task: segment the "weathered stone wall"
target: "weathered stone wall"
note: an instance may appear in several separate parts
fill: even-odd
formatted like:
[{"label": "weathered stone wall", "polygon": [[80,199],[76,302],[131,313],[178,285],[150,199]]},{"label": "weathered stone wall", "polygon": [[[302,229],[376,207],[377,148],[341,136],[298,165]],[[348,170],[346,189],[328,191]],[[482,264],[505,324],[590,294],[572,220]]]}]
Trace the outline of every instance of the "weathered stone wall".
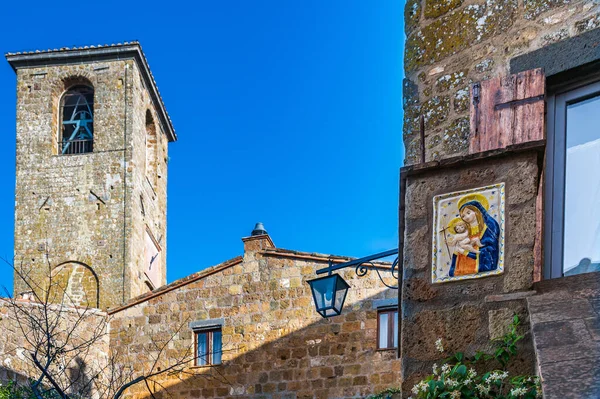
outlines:
[{"label": "weathered stone wall", "polygon": [[[188,277],[191,282],[183,286],[181,281],[170,284],[173,288],[133,306],[115,311],[111,324],[111,349],[138,360],[136,367],[148,367],[147,358],[156,352],[151,343],[152,337],[167,338],[184,325],[167,351],[176,351],[193,346],[193,335],[188,322],[223,318],[223,365],[211,367],[189,367],[186,374],[164,378],[161,382],[175,398],[229,398],[233,397],[270,398],[328,398],[361,397],[400,384],[400,363],[395,350],[376,350],[377,318],[376,300],[397,298],[397,291],[385,288],[375,275],[358,278],[353,270],[341,273],[351,286],[342,315],[326,320],[316,313],[307,281],[316,277],[315,270],[326,266],[327,257],[270,249],[266,240],[251,240],[246,242],[246,251],[244,257]],[[128,397],[147,398],[143,385],[130,390]],[[160,367],[168,366],[164,360]]]},{"label": "weathered stone wall", "polygon": [[144,273],[148,274],[144,245],[147,229],[159,244],[161,250],[152,265],[159,268],[156,281],[152,281],[152,286],[156,288],[166,284],[166,254],[167,236],[166,221],[168,140],[156,114],[156,110],[140,75],[139,71],[135,70],[132,77],[133,121],[132,152],[133,150],[131,175],[132,181],[132,222],[127,234],[132,244],[130,251],[132,263],[130,280],[131,284],[128,298],[134,297],[148,290],[145,281],[149,279]]},{"label": "weathered stone wall", "polygon": [[[406,177],[406,204],[403,262],[404,266],[404,278],[402,294],[402,363],[404,382],[403,389],[407,391],[423,376],[430,373],[432,364],[446,357],[435,350],[436,338],[442,338],[448,352],[465,351],[472,355],[475,351],[487,348],[489,340],[500,336],[505,332],[514,314],[519,314],[526,334],[529,323],[524,296],[529,295],[533,282],[534,245],[536,237],[536,203],[539,169],[538,152],[530,151],[509,156],[490,158],[423,172]],[[431,246],[433,219],[432,199],[436,195],[458,190],[480,187],[501,182],[506,183],[505,252],[505,269],[502,275],[440,284],[431,284]],[[533,373],[533,356],[530,337],[527,333],[527,338],[522,345],[518,371],[522,373]]]},{"label": "weathered stone wall", "polygon": [[[470,352],[483,347],[490,338],[498,337],[514,312],[520,314],[527,339],[523,344],[522,372],[532,372],[533,357],[527,309],[524,297],[532,294],[534,261],[541,268],[540,248],[534,249],[536,236],[541,239],[541,225],[536,229],[536,217],[541,224],[543,198],[539,192],[544,146],[528,152],[505,151],[503,157],[463,157],[469,153],[470,129],[471,83],[510,73],[511,61],[520,56],[600,27],[600,5],[594,0],[408,0],[405,9],[406,30],[403,135],[406,152],[404,173],[406,188],[402,194],[404,212],[401,216],[401,225],[404,229],[404,261],[402,354],[403,388],[407,392],[417,379],[430,371],[431,364],[440,358],[433,345],[438,336],[445,341],[450,352],[458,350]],[[492,184],[506,182],[506,221],[505,272],[499,276],[435,285],[431,284],[432,199],[434,195]],[[421,162],[421,148],[424,148],[425,162],[441,160],[446,162],[410,167]],[[412,173],[421,167],[428,169],[418,173]],[[421,117],[423,124],[423,144],[421,138]],[[533,62],[531,68],[544,67]],[[491,124],[495,122],[490,115],[486,115]],[[536,211],[536,197],[539,205]]]},{"label": "weathered stone wall", "polygon": [[469,84],[498,75],[506,75],[509,71],[509,63],[512,58],[600,26],[600,6],[593,0],[576,1],[570,0],[408,0],[405,11],[406,33],[404,100],[404,142],[406,150],[405,164],[419,163],[420,152],[419,117],[423,114],[425,125],[425,161],[441,159],[456,155],[466,154],[469,146]]},{"label": "weathered stone wall", "polygon": [[[137,65],[132,59],[25,68],[17,69],[17,134],[15,232],[15,263],[33,272],[32,278],[40,282],[47,278],[49,265],[53,268],[67,263],[82,266],[95,278],[78,279],[77,275],[69,281],[84,281],[87,285],[80,292],[93,292],[99,290],[99,304],[96,296],[84,299],[81,303],[102,308],[115,306],[148,290],[144,282],[144,236],[146,224],[156,238],[162,238],[162,265],[166,257],[165,239],[166,225],[166,139],[158,125],[155,136],[158,147],[155,170],[159,170],[161,178],[146,178],[146,111],[154,114],[155,110],[141,81]],[[94,88],[94,150],[90,153],[74,155],[58,155],[59,109],[61,95],[74,82],[90,82]],[[15,296],[27,290],[22,281],[15,278]],[[166,274],[164,266],[160,273],[160,284],[165,284]],[[145,201],[145,216],[141,215],[140,196]],[[151,188],[148,180],[155,182]]]},{"label": "weathered stone wall", "polygon": [[[68,393],[87,392],[90,398],[100,399],[99,392],[95,389],[102,386],[107,381],[103,378],[109,375],[105,369],[108,358],[108,332],[107,315],[95,309],[73,308],[51,306],[42,311],[42,304],[25,301],[18,301],[18,307],[14,306],[4,298],[0,298],[0,359],[0,382],[15,381],[26,384],[31,377],[36,379],[42,374],[34,365],[31,357],[34,347],[30,344],[44,342],[39,328],[32,329],[33,324],[26,315],[40,322],[47,320],[52,324],[56,316],[60,316],[56,329],[50,329],[59,344],[65,336],[59,334],[67,331],[72,332],[66,349],[70,349],[85,342],[93,342],[87,349],[59,356],[60,360],[66,360],[66,365],[57,360],[50,368],[51,375],[64,387],[71,386]],[[100,384],[88,383],[100,370],[102,377]],[[43,360],[44,346],[40,345],[39,361]],[[42,314],[48,314],[48,319],[44,318]],[[73,384],[67,382],[78,380]]]}]

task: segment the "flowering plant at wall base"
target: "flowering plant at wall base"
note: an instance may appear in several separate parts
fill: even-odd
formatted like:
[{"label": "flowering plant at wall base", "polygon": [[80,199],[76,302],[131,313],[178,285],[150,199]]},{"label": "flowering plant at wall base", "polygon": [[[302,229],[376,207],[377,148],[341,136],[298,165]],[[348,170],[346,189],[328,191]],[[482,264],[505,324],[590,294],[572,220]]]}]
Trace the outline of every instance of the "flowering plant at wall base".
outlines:
[{"label": "flowering plant at wall base", "polygon": [[402,392],[401,388],[393,387],[391,387],[384,390],[373,395],[368,396],[367,399],[389,399],[400,398],[401,392]]},{"label": "flowering plant at wall base", "polygon": [[[511,324],[510,332],[499,338],[492,341],[495,347],[493,354],[488,354],[480,351],[472,358],[465,357],[463,353],[459,352],[444,360],[443,364],[440,368],[437,364],[433,364],[433,374],[424,379],[413,387],[411,399],[432,399],[436,398],[453,399],[528,399],[541,398],[542,393],[538,376],[515,376],[511,378],[506,369],[510,362],[517,354],[516,344],[524,337],[516,332],[520,319],[515,315]],[[489,361],[494,361],[500,364],[501,369],[493,370],[480,374],[474,369],[480,364],[484,365]],[[438,351],[444,352],[442,339],[438,339],[435,344]]]}]

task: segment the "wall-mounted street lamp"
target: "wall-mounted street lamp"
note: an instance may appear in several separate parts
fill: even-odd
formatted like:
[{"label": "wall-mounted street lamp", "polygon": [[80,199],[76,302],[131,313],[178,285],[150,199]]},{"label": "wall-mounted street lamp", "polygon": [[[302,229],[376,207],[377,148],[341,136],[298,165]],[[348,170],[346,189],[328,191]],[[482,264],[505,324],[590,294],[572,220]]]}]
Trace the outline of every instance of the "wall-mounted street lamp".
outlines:
[{"label": "wall-mounted street lamp", "polygon": [[399,275],[397,268],[398,264],[398,258],[393,262],[391,268],[373,264],[374,260],[383,258],[398,254],[398,249],[391,250],[343,263],[334,265],[331,259],[329,259],[329,267],[315,271],[317,275],[327,273],[327,276],[321,277],[307,281],[311,288],[316,309],[319,314],[325,318],[331,317],[341,314],[347,292],[350,287],[348,283],[338,274],[333,272],[344,268],[355,267],[356,274],[360,277],[366,275],[368,271],[373,270],[377,273],[380,279],[386,287],[393,289],[398,289],[398,286],[391,286],[386,283],[381,276],[380,271],[391,272],[392,276],[398,281]]}]

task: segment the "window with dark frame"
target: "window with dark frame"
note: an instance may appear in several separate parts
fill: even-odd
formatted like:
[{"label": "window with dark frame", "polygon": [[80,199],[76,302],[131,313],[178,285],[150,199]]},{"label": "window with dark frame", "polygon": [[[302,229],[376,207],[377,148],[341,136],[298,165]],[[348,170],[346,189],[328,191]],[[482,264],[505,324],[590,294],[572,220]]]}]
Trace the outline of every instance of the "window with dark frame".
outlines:
[{"label": "window with dark frame", "polygon": [[398,347],[398,311],[396,307],[392,309],[382,309],[378,311],[377,328],[377,349],[394,349]]},{"label": "window with dark frame", "polygon": [[196,353],[194,365],[197,366],[204,366],[221,364],[222,358],[222,332],[221,327],[214,327],[216,328],[199,329],[194,331]]},{"label": "window with dark frame", "polygon": [[72,86],[62,97],[60,105],[60,116],[61,120],[59,138],[59,150],[61,154],[79,154],[93,152],[93,140],[94,92],[94,88],[84,85]]},{"label": "window with dark frame", "polygon": [[600,81],[586,84],[572,85],[549,95],[547,105],[547,134],[545,212],[544,278],[554,278],[596,271],[600,271],[600,191],[600,119]]}]

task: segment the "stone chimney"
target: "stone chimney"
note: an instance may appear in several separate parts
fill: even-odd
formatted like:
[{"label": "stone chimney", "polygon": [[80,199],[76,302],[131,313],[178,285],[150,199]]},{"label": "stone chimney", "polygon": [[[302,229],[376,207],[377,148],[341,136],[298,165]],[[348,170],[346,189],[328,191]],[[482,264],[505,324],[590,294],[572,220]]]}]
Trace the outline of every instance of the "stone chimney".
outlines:
[{"label": "stone chimney", "polygon": [[252,231],[250,236],[242,238],[242,240],[244,243],[244,252],[254,252],[262,250],[269,248],[275,248],[275,245],[264,227],[263,223],[258,222]]}]

